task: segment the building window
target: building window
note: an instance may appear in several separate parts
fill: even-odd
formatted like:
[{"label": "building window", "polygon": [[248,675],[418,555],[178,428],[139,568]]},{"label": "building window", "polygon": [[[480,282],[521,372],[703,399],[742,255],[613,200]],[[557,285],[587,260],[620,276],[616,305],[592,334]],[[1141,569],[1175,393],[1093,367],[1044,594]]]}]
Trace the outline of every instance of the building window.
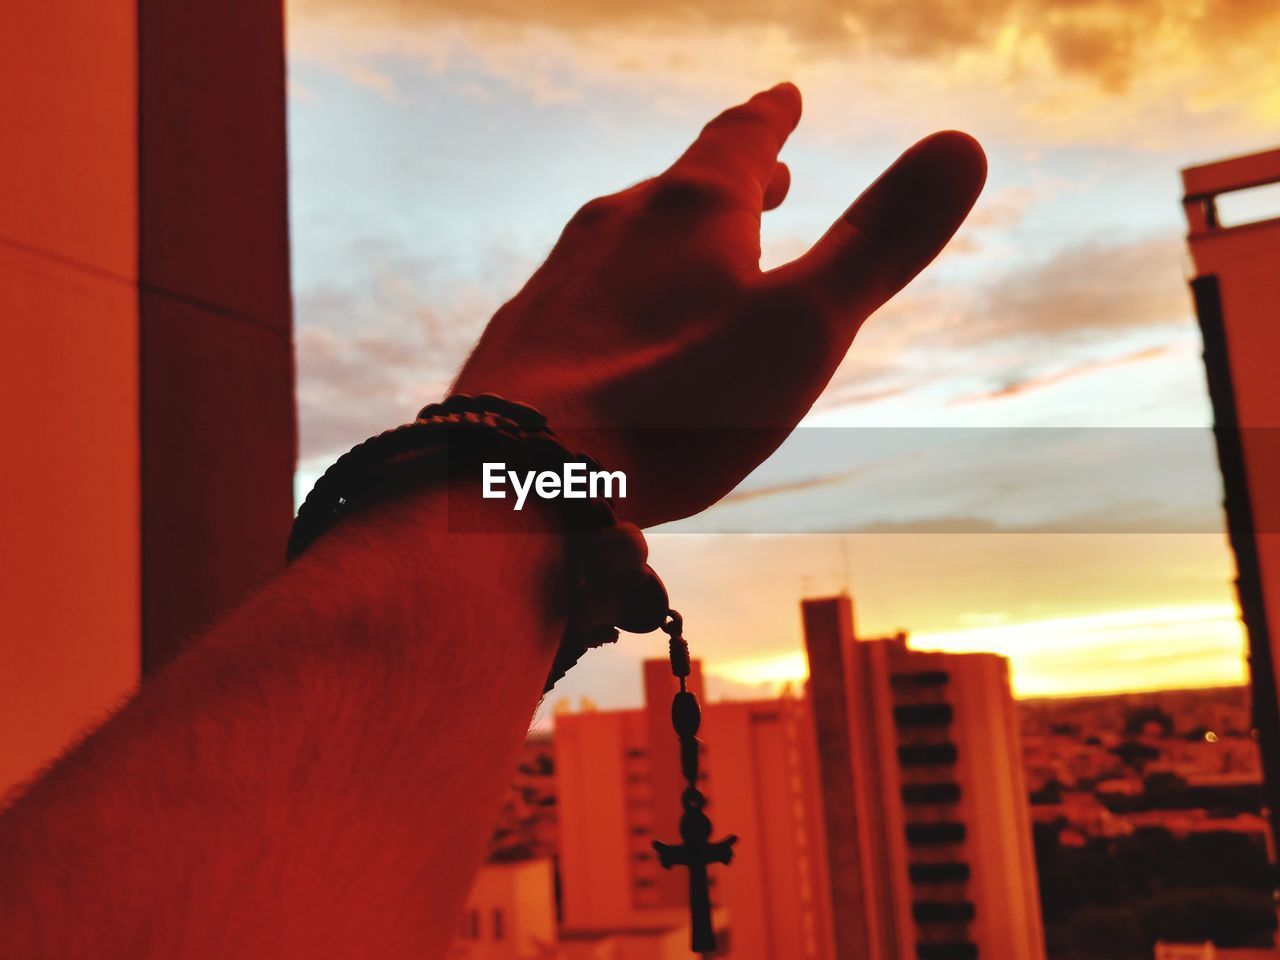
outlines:
[{"label": "building window", "polygon": [[500,941],[504,939],[505,933],[503,911],[499,908],[494,908],[492,914],[492,924],[493,940]]},{"label": "building window", "polygon": [[939,862],[928,862],[914,863],[909,866],[909,875],[912,882],[918,884],[939,884],[963,882],[968,880],[971,872],[968,864],[961,861],[941,861]]},{"label": "building window", "polygon": [[932,846],[963,843],[967,834],[964,823],[947,821],[935,823],[910,823],[906,825],[905,831],[908,844],[914,846]]},{"label": "building window", "polygon": [[958,756],[957,749],[953,743],[937,743],[900,746],[897,751],[900,764],[905,767],[912,767],[956,764]]},{"label": "building window", "polygon": [[459,938],[466,940],[479,940],[481,933],[480,925],[481,923],[479,910],[473,908],[465,911],[461,921],[461,928],[459,932]]},{"label": "building window", "polygon": [[895,707],[893,712],[896,724],[903,727],[930,727],[945,726],[953,722],[954,711],[951,705],[944,703],[924,703],[922,704],[904,704]]},{"label": "building window", "polygon": [[904,785],[901,789],[902,798],[904,803],[910,805],[952,804],[959,802],[961,795],[961,789],[959,784],[952,781],[946,782],[910,784]]},{"label": "building window", "polygon": [[922,924],[932,924],[963,923],[973,920],[976,909],[971,901],[916,901],[913,905],[913,916],[916,922]]},{"label": "building window", "polygon": [[969,941],[945,941],[941,942],[918,943],[915,956],[920,960],[977,960],[979,953],[977,945]]},{"label": "building window", "polygon": [[938,670],[930,670],[893,674],[890,679],[891,685],[896,688],[907,687],[936,687],[946,685],[949,681],[949,675],[946,671]]}]

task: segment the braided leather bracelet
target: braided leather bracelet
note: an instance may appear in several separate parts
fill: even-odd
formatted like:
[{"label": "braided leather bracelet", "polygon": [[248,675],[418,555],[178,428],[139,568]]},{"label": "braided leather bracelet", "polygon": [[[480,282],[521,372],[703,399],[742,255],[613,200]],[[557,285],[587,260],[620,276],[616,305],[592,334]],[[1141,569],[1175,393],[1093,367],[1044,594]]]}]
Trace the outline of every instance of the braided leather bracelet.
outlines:
[{"label": "braided leather bracelet", "polygon": [[[385,431],[353,447],[321,476],[299,509],[288,543],[288,558],[292,560],[341,519],[361,507],[422,484],[426,473],[458,475],[474,470],[484,457],[518,462],[533,470],[557,469],[568,463],[583,463],[591,470],[599,467],[590,457],[569,450],[549,428],[544,416],[534,408],[493,395],[458,395],[423,408],[413,422]],[[589,649],[618,640],[618,629],[644,634],[660,628],[668,617],[667,594],[657,574],[646,564],[647,546],[636,525],[617,520],[610,498],[597,497],[561,501],[562,523],[570,547],[569,578],[574,597],[567,627],[544,687],[547,692]]]}]

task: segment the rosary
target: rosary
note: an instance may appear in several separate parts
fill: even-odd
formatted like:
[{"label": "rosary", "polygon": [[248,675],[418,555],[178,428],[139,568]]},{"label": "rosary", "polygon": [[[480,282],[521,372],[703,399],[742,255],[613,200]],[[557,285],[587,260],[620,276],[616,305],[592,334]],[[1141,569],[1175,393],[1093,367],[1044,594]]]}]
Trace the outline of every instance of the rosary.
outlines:
[{"label": "rosary", "polygon": [[[689,870],[691,950],[704,955],[716,950],[707,867],[712,864],[729,864],[736,835],[712,843],[712,823],[704,811],[708,800],[698,788],[701,709],[696,695],[686,688],[691,666],[681,615],[668,608],[665,587],[646,561],[648,548],[638,527],[617,520],[610,499],[594,497],[573,502],[572,514],[563,516],[566,532],[589,535],[573,538],[578,547],[575,579],[588,589],[551,665],[544,690],[549,690],[588,649],[617,641],[619,628],[643,634],[660,628],[668,635],[670,665],[680,684],[672,703],[672,724],[679,740],[681,773],[687,785],[681,793],[680,844],[652,843],[663,869],[681,866]],[[289,539],[288,556],[292,560],[345,515],[371,502],[443,477],[471,476],[483,461],[514,460],[532,468],[556,468],[571,463],[599,469],[589,457],[567,450],[535,408],[490,394],[475,396],[457,394],[422,409],[413,421],[371,437],[338,459],[318,480],[300,508]],[[601,611],[590,594],[609,594],[599,580],[601,574],[625,595],[620,609]]]},{"label": "rosary", "polygon": [[670,609],[661,629],[669,636],[669,657],[673,675],[679,679],[679,688],[672,701],[672,724],[679,739],[681,770],[687,785],[681,795],[680,844],[676,845],[653,841],[653,846],[664,869],[682,865],[689,870],[689,900],[691,924],[691,951],[706,955],[716,950],[716,939],[712,921],[707,867],[714,863],[729,865],[737,838],[733,834],[720,841],[711,842],[712,824],[705,812],[706,798],[697,787],[700,742],[696,735],[700,727],[701,713],[697,696],[686,689],[686,679],[691,671],[688,643],[683,637],[683,620],[678,612]]}]

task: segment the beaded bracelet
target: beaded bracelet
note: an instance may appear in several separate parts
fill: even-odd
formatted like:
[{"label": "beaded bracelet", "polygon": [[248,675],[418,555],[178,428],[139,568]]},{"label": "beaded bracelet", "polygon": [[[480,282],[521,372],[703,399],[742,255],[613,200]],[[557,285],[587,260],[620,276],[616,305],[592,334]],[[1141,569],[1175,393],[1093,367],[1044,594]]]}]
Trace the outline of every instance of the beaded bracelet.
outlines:
[{"label": "beaded bracelet", "polygon": [[[451,476],[466,474],[486,458],[517,462],[533,470],[558,469],[569,463],[580,463],[593,470],[600,466],[587,455],[570,451],[549,428],[543,415],[532,407],[493,395],[453,395],[443,402],[424,407],[413,422],[383,432],[353,447],[323,473],[300,507],[288,543],[288,559],[294,559],[327,530],[358,508],[439,478],[442,468]],[[569,548],[569,578],[572,598],[568,624],[543,690],[548,691],[589,649],[618,640],[618,629],[648,634],[662,625],[668,612],[666,589],[647,562],[647,544],[636,525],[616,519],[612,500],[604,496],[581,499],[557,501]]]}]

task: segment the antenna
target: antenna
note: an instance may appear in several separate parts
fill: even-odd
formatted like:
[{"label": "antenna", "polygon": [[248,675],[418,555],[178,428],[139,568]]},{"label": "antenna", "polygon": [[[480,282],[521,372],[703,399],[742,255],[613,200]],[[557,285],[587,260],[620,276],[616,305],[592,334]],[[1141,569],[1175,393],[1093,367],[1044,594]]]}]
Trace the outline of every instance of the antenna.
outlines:
[{"label": "antenna", "polygon": [[848,535],[842,535],[839,540],[840,549],[842,561],[843,583],[843,595],[847,597],[851,595],[851,566],[848,539]]}]

